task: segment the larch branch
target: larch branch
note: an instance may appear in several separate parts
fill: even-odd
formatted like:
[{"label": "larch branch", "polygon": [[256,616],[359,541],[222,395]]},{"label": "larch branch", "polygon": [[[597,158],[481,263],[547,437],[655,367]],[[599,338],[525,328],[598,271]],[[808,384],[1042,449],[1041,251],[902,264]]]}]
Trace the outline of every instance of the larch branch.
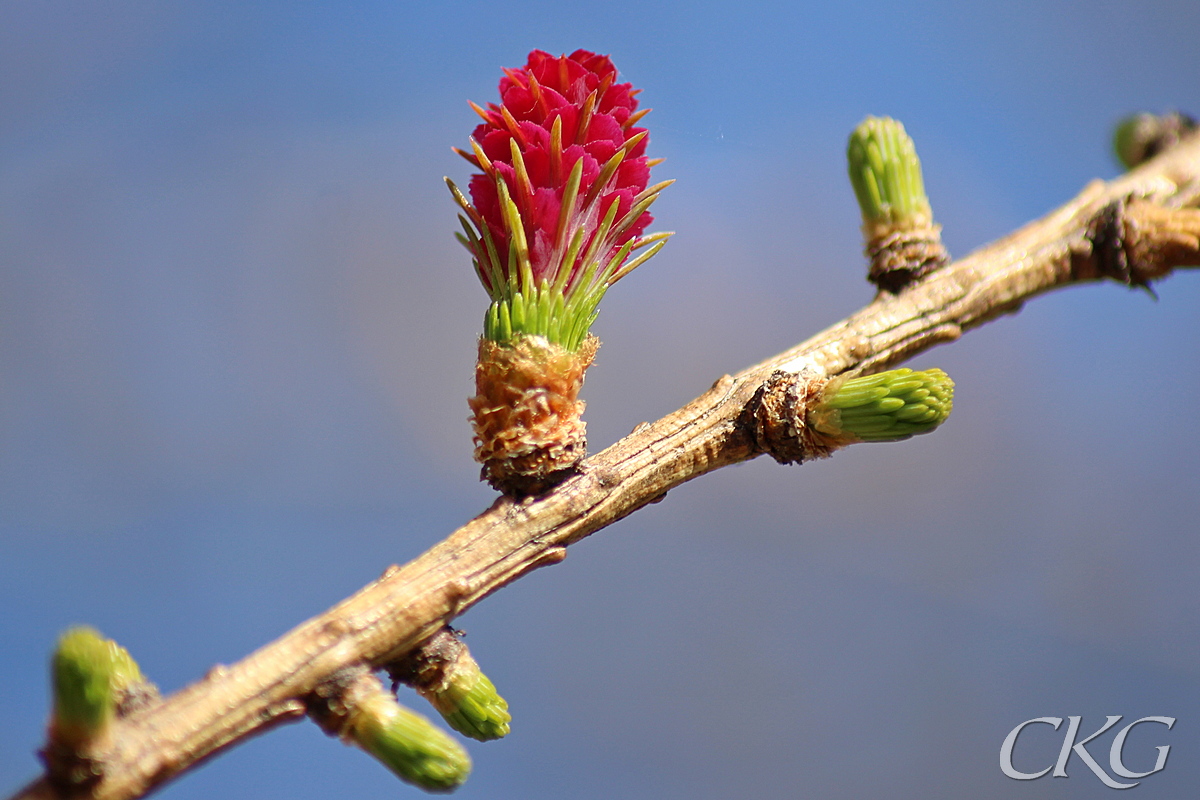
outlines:
[{"label": "larch branch", "polygon": [[[125,800],[142,796],[228,746],[304,713],[306,697],[347,669],[380,668],[399,659],[479,600],[532,570],[564,559],[568,546],[660,498],[672,488],[712,470],[759,456],[774,446],[755,433],[756,399],[767,380],[784,375],[826,378],[839,374],[877,372],[1001,315],[1018,310],[1023,302],[1050,289],[1109,277],[1129,285],[1145,285],[1177,267],[1200,264],[1200,213],[1190,208],[1200,195],[1200,138],[1194,137],[1111,183],[1093,182],[1065,206],[909,286],[898,295],[882,292],[862,310],[795,347],[733,376],[723,376],[701,397],[586,460],[579,473],[539,498],[503,499],[403,568],[394,566],[361,591],[233,665],[214,668],[198,682],[117,722],[101,775],[85,796],[102,800]],[[52,781],[44,776],[13,796],[24,799],[61,797]]]}]

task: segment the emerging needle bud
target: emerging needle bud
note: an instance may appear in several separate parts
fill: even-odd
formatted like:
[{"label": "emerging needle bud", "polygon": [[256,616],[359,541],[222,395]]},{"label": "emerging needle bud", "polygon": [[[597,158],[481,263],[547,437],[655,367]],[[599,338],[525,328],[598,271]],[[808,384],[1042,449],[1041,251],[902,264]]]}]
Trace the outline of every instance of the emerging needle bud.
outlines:
[{"label": "emerging needle bud", "polygon": [[1160,116],[1147,113],[1139,113],[1123,119],[1118,125],[1114,133],[1113,147],[1118,160],[1126,170],[1132,169],[1179,142],[1182,138],[1197,128],[1197,120],[1180,112],[1169,112]]},{"label": "emerging needle bud", "polygon": [[465,782],[471,770],[470,758],[461,745],[423,716],[401,706],[373,674],[363,673],[333,696],[317,702],[310,699],[310,713],[326,730],[359,747],[374,757],[403,780],[431,792],[448,792]]},{"label": "emerging needle bud", "polygon": [[509,734],[511,717],[507,703],[498,693],[490,679],[483,673],[467,653],[465,658],[448,673],[444,684],[439,688],[420,692],[439,712],[453,729],[466,736],[482,741],[497,739]]},{"label": "emerging needle bud", "polygon": [[393,679],[413,687],[434,706],[453,729],[466,736],[482,741],[501,738],[509,733],[511,717],[507,703],[498,693],[490,679],[481,671],[466,645],[453,630],[445,628],[399,663],[389,668]]},{"label": "emerging needle bud", "polygon": [[952,380],[940,369],[919,371],[903,368],[873,375],[850,379],[833,379],[825,387],[808,416],[808,425],[836,446],[862,441],[899,441],[915,435],[931,432],[947,419],[952,410],[954,387]]},{"label": "emerging needle bud", "polygon": [[449,791],[462,784],[470,773],[470,758],[462,747],[424,717],[403,707],[386,696],[377,696],[362,707],[351,723],[351,735],[355,742],[404,780],[429,791]]},{"label": "emerging needle bud", "polygon": [[477,392],[472,401],[477,458],[484,466],[484,476],[498,489],[516,494],[537,492],[568,475],[585,455],[586,439],[578,393],[598,343],[588,333],[606,289],[659,251],[670,233],[644,234],[652,219],[648,209],[669,182],[649,185],[650,160],[645,155],[648,133],[635,125],[643,116],[630,84],[616,82],[617,72],[608,57],[580,50],[566,57],[533,50],[523,68],[506,70],[500,83],[501,105],[472,106],[483,119],[471,139],[471,152],[459,151],[480,172],[470,179],[470,200],[449,180],[452,194],[462,209],[460,241],[471,254],[476,273],[492,301],[486,313],[476,376]]},{"label": "emerging needle bud", "polygon": [[105,639],[94,629],[80,626],[70,629],[60,639],[52,659],[53,708],[50,726],[50,740],[53,746],[77,752],[103,741],[122,704],[134,693],[146,690],[147,684],[138,666],[125,649],[113,641]]},{"label": "emerging needle bud", "polygon": [[948,263],[949,257],[940,239],[940,226],[935,224],[924,186],[920,163],[913,142],[899,122],[889,118],[868,117],[851,133],[847,151],[850,177],[862,214],[865,252],[871,262],[868,278],[882,289],[895,293],[912,281]]}]

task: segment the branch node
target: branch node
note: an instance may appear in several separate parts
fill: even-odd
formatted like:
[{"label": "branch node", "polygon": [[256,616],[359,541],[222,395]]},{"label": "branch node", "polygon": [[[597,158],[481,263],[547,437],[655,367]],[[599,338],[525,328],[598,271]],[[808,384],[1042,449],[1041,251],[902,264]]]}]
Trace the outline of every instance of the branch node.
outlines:
[{"label": "branch node", "polygon": [[950,263],[950,256],[941,240],[940,225],[930,224],[916,229],[893,229],[867,241],[864,251],[870,262],[868,280],[884,291],[897,294],[910,284]]},{"label": "branch node", "polygon": [[1168,208],[1135,197],[1128,200],[1118,199],[1103,207],[1087,227],[1087,239],[1091,245],[1090,265],[1095,277],[1107,277],[1129,286],[1149,289],[1149,282],[1167,275],[1176,267],[1200,264],[1200,210],[1191,208]]},{"label": "branch node", "polygon": [[747,407],[747,426],[757,447],[781,464],[802,463],[807,460],[829,456],[834,449],[824,437],[809,426],[806,421],[807,411],[828,381],[809,369],[796,373],[776,370],[763,382]]},{"label": "branch node", "polygon": [[354,664],[343,668],[335,672],[325,681],[318,685],[306,699],[306,709],[309,716],[328,735],[339,738],[345,738],[351,710],[356,706],[358,693],[374,693],[371,670],[361,664]]},{"label": "branch node", "polygon": [[567,556],[567,547],[560,545],[551,546],[535,557],[531,565],[521,573],[526,574],[540,568],[557,564],[565,560]]},{"label": "branch node", "polygon": [[1125,248],[1125,229],[1124,220],[1125,200],[1117,199],[1106,205],[1097,212],[1088,226],[1086,236],[1091,246],[1091,263],[1097,277],[1112,279],[1129,286],[1135,285]]},{"label": "branch node", "polygon": [[423,643],[396,661],[384,666],[394,683],[408,685],[418,689],[435,686],[443,680],[446,667],[458,659],[460,652],[467,647],[461,640],[462,633],[448,625],[439,630]]},{"label": "branch node", "polygon": [[1166,207],[1142,200],[1131,200],[1125,208],[1125,247],[1131,271],[1140,285],[1146,285],[1150,280],[1164,277],[1175,268],[1200,264],[1200,210],[1193,208],[1178,208]]}]

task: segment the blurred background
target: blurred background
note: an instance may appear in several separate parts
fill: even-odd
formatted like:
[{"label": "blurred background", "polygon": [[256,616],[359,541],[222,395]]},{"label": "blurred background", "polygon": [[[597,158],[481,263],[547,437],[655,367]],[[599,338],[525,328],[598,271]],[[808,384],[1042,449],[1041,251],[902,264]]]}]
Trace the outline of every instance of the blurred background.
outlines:
[{"label": "blurred background", "polygon": [[[36,776],[47,705],[46,657],[64,627],[86,621],[124,644],[166,692],[244,655],[430,546],[492,502],[472,460],[466,401],[486,298],[453,234],[456,212],[441,177],[465,181],[471,168],[454,154],[478,120],[466,103],[494,101],[502,67],[522,66],[529,50],[608,52],[646,106],[657,179],[678,178],[655,207],[655,230],[678,231],[663,253],[608,294],[595,331],[605,342],[584,392],[593,451],[690,400],[719,377],[781,351],[870,301],[843,145],[865,114],[897,116],[917,141],[933,206],[951,252],[960,256],[1067,201],[1089,180],[1118,174],[1107,143],[1114,120],[1134,110],[1200,110],[1200,5],[1190,2],[841,3],[482,3],[14,2],[0,6],[0,690],[0,794]],[[1086,736],[1109,715],[1177,717],[1175,729],[1139,725],[1124,751],[1131,769],[1150,770],[1159,744],[1173,746],[1166,769],[1142,781],[1140,798],[1178,797],[1200,785],[1200,592],[1200,454],[1200,274],[1184,272],[1155,286],[1159,299],[1109,283],[1063,290],[911,363],[945,368],[958,382],[956,412],[940,432],[901,444],[856,447],[800,469],[761,460],[705,477],[573,548],[566,562],[509,586],[458,620],[516,717],[508,740],[469,746],[477,767],[461,798],[1009,797],[1091,798],[1106,790],[1075,756],[1064,778],[1018,783],[1002,776],[997,759],[1005,733],[1031,717],[1081,715]],[[418,796],[375,762],[303,723],[246,743],[164,789],[163,800]],[[1021,737],[1015,766],[1031,772],[1053,764],[1063,737],[1039,725]],[[1089,747],[1103,765],[1115,729]]]}]

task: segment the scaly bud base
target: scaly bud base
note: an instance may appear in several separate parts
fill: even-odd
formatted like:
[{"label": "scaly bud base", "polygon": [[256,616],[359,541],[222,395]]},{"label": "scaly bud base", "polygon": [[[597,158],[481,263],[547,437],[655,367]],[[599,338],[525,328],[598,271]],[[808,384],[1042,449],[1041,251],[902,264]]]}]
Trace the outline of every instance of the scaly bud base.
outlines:
[{"label": "scaly bud base", "polygon": [[758,446],[781,464],[799,464],[809,460],[828,457],[836,449],[842,445],[831,440],[817,431],[808,423],[806,409],[816,401],[827,381],[807,371],[797,374],[777,370],[763,383],[751,407],[755,410],[750,429]]},{"label": "scaly bud base", "polygon": [[585,404],[578,399],[586,369],[590,366],[600,341],[589,335],[576,352],[570,351],[539,336],[519,335],[501,344],[481,337],[476,370],[476,395],[469,400],[476,443],[474,458],[483,465],[482,477],[497,489],[511,495],[532,495],[552,486],[570,474],[586,454],[586,427],[581,417]]},{"label": "scaly bud base", "polygon": [[870,263],[867,279],[881,289],[895,294],[911,283],[948,264],[950,257],[940,238],[941,226],[931,222],[910,228],[901,228],[885,224],[864,224],[863,229],[865,243],[864,252]]}]

